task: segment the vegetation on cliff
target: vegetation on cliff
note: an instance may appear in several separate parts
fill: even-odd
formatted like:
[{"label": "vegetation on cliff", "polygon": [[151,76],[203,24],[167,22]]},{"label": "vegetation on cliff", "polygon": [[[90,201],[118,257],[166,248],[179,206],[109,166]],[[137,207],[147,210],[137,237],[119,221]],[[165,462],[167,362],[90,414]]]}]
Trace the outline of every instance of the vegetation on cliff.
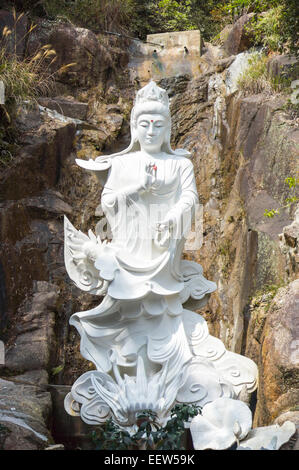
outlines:
[{"label": "vegetation on cliff", "polygon": [[80,26],[89,28],[97,32],[108,31],[131,34],[143,39],[148,34],[160,32],[194,29],[200,29],[205,39],[210,40],[221,31],[225,25],[233,23],[244,13],[254,13],[250,27],[255,39],[256,43],[268,45],[272,48],[279,48],[286,43],[294,50],[298,44],[298,4],[296,0],[186,0],[179,1],[175,0],[23,0],[9,0],[7,4],[13,5],[19,10],[31,12],[33,15],[42,16],[54,19],[66,19]]}]

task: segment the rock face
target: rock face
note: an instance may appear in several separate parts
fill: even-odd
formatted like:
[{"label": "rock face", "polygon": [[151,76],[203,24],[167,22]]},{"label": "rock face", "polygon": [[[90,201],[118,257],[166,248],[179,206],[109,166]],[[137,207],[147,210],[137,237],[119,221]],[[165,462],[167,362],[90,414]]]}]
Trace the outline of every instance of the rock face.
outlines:
[{"label": "rock face", "polygon": [[249,14],[246,14],[240,17],[229,30],[226,39],[223,44],[223,48],[227,53],[229,55],[237,54],[246,50],[252,45],[251,42],[250,36],[246,30],[246,26],[250,20],[254,16],[254,12]]},{"label": "rock face", "polygon": [[281,239],[280,247],[285,256],[287,261],[287,265],[286,270],[287,274],[290,279],[296,279],[298,276],[299,250],[299,208],[297,208],[295,212],[293,221],[290,225],[283,227],[283,233],[279,235],[280,241]]},{"label": "rock face", "polygon": [[299,392],[298,388],[299,372],[298,339],[299,317],[299,282],[298,278],[285,287],[279,289],[274,297],[261,299],[256,304],[252,310],[247,336],[247,343],[246,356],[253,357],[257,360],[260,376],[257,398],[257,407],[255,415],[255,425],[275,423],[281,425],[288,420],[294,422],[297,428],[297,434],[282,449],[298,449],[299,412],[298,408]]},{"label": "rock face", "polygon": [[267,65],[268,73],[273,77],[277,77],[290,78],[296,80],[298,73],[298,62],[296,57],[287,55],[279,55],[272,57],[269,61]]},{"label": "rock face", "polygon": [[46,371],[37,370],[32,372],[15,377],[13,381],[0,379],[0,393],[1,397],[0,412],[0,448],[3,450],[41,450],[53,442],[50,434],[48,430],[51,413],[52,405],[50,393],[45,390],[45,385],[48,381],[48,377]]},{"label": "rock face", "polygon": [[39,103],[43,106],[49,109],[55,110],[59,113],[72,118],[82,120],[86,120],[87,116],[88,109],[88,105],[89,104],[77,101],[72,97],[58,97],[53,98],[45,97],[39,99]]},{"label": "rock face", "polygon": [[292,437],[289,442],[284,445],[281,449],[282,450],[299,450],[299,415],[298,411],[289,411],[282,414],[277,418],[276,417],[275,423],[281,426],[285,421],[290,421],[294,423],[296,427],[296,432]]},{"label": "rock face", "polygon": [[51,349],[53,349],[55,344],[54,328],[55,322],[55,311],[58,294],[56,286],[50,284],[44,281],[38,281],[36,284],[36,289],[31,299],[22,304],[18,312],[18,316],[22,319],[17,325],[18,334],[13,345],[6,351],[5,364],[9,369],[25,371],[32,370],[48,370],[50,365]]},{"label": "rock face", "polygon": [[127,62],[128,58],[126,53],[118,48],[113,48],[112,52],[108,43],[102,44],[94,33],[87,29],[77,27],[69,23],[62,23],[54,24],[44,20],[38,22],[37,28],[31,33],[28,42],[28,53],[33,54],[46,44],[51,44],[52,48],[56,51],[57,59],[51,66],[51,70],[55,72],[67,64],[74,64],[57,76],[59,82],[75,87],[96,85],[110,70],[119,66],[124,66]]},{"label": "rock face", "polygon": [[[176,146],[187,147],[191,151],[197,177],[198,189],[204,208],[204,239],[199,258],[210,278],[218,281],[218,291],[212,297],[207,320],[214,325],[215,331],[230,349],[241,352],[244,346],[244,330],[247,320],[244,314],[249,297],[252,293],[269,285],[287,281],[288,277],[285,270],[289,262],[280,250],[279,235],[291,221],[291,217],[284,211],[273,219],[267,219],[263,216],[265,209],[278,207],[280,201],[282,205],[288,194],[284,179],[295,172],[298,137],[298,130],[287,122],[284,114],[280,111],[281,105],[280,98],[267,99],[262,95],[243,97],[237,95],[221,96],[221,92],[225,87],[225,77],[219,76],[218,83],[210,74],[187,84],[185,91],[174,96],[171,104],[174,116],[174,141]],[[215,108],[214,104],[219,95],[220,108]],[[191,253],[188,255],[197,257],[199,253]],[[214,85],[209,88],[212,77]],[[182,118],[175,119],[180,113]]]},{"label": "rock face", "polygon": [[[256,417],[256,424],[266,423],[269,424],[281,414],[290,410],[294,412],[294,404],[298,404],[299,396],[298,384],[299,376],[299,362],[298,345],[299,323],[299,278],[284,288],[279,289],[268,309],[262,335],[260,340],[261,346],[261,352],[259,368],[260,372],[260,377]],[[295,414],[299,414],[298,410]]]},{"label": "rock face", "polygon": [[146,44],[139,41],[132,41],[130,48],[130,61],[128,65],[130,72],[131,79],[139,85],[145,86],[151,79],[158,80],[166,76],[179,76],[185,74],[195,77],[201,73],[201,64],[200,57],[202,49],[202,42],[200,30],[191,30],[189,31],[173,32],[153,34],[147,35]]},{"label": "rock face", "polygon": [[[163,83],[173,94],[171,104],[174,117],[173,140],[176,147],[186,147],[191,151],[197,179],[199,193],[204,209],[204,231],[203,246],[199,252],[187,252],[186,257],[200,262],[209,278],[217,282],[218,288],[205,310],[200,312],[207,319],[211,333],[216,335],[232,350],[245,354],[260,365],[260,375],[265,374],[265,384],[262,377],[255,420],[256,425],[271,424],[282,413],[292,413],[291,420],[296,421],[295,411],[298,397],[296,389],[297,371],[293,363],[295,351],[294,333],[298,311],[298,300],[288,303],[298,286],[289,282],[298,278],[298,240],[297,213],[293,204],[290,211],[280,209],[280,214],[272,219],[264,217],[264,210],[281,208],[289,194],[285,179],[296,174],[299,134],[295,123],[283,109],[284,97],[277,95],[268,98],[262,94],[245,97],[235,91],[231,94],[226,85],[228,70],[224,65],[224,69],[217,73],[208,72],[196,80],[164,79]],[[270,316],[270,305],[280,285],[286,285],[287,292],[280,298],[280,315],[285,318],[286,324],[277,316]],[[282,310],[289,312],[282,315]],[[278,366],[274,369],[275,360]]]},{"label": "rock face", "polygon": [[53,354],[56,348],[55,327],[59,287],[47,281],[57,279],[60,267],[63,262],[63,255],[60,248],[61,211],[72,212],[71,207],[62,200],[62,195],[54,189],[59,179],[62,162],[71,152],[76,129],[74,123],[65,123],[45,118],[36,109],[30,110],[23,108],[18,123],[22,136],[19,143],[22,147],[11,166],[2,172],[0,184],[1,198],[0,208],[1,230],[1,288],[2,296],[1,329],[5,345],[5,364],[0,370],[1,377],[0,432],[1,446],[5,449],[41,449],[51,444],[52,440],[49,430],[52,405],[50,393],[45,388],[48,382],[48,373],[53,365]]},{"label": "rock face", "polygon": [[19,156],[15,157],[13,164],[2,173],[0,182],[1,226],[1,258],[5,296],[4,301],[6,311],[13,311],[18,307],[32,287],[33,281],[49,281],[49,272],[45,258],[48,247],[54,253],[56,248],[59,220],[63,208],[70,213],[72,209],[61,200],[61,194],[52,191],[59,179],[63,159],[71,152],[76,129],[74,124],[50,120],[43,120],[38,112],[27,113],[23,111],[19,127],[22,131],[21,148]]}]

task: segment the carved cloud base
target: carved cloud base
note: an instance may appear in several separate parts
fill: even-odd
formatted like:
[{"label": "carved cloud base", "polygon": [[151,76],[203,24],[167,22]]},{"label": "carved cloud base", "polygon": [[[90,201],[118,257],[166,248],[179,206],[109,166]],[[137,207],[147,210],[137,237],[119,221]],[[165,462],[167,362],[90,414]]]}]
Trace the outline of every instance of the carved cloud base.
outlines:
[{"label": "carved cloud base", "polygon": [[[245,389],[249,394],[255,390],[257,383],[257,367],[250,359],[226,350],[222,342],[209,334],[207,323],[200,315],[185,309],[175,316],[169,310],[158,316],[151,316],[141,306],[138,320],[133,314],[134,322],[124,321],[114,346],[109,349],[111,369],[106,371],[96,370],[87,372],[77,379],[65,400],[65,408],[68,414],[81,416],[82,420],[89,424],[99,425],[111,417],[115,422],[133,432],[137,413],[142,410],[149,409],[156,412],[162,425],[168,420],[170,410],[175,403],[191,403],[203,406],[223,397],[237,399]],[[90,330],[88,340],[85,330],[89,330],[81,318],[81,324],[85,329],[82,336],[81,351],[84,355],[84,345],[90,351],[91,337],[96,333]],[[104,325],[95,322],[93,328],[103,329]],[[106,331],[110,325],[106,317]],[[132,367],[127,367],[130,360]],[[86,355],[90,360],[90,355]]]}]

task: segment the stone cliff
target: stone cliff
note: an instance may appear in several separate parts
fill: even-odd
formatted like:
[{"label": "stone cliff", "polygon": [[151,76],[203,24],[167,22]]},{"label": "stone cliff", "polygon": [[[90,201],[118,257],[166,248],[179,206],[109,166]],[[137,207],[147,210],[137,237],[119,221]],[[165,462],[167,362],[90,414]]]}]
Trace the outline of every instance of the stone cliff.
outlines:
[{"label": "stone cliff", "polygon": [[[94,228],[102,214],[99,206],[101,189],[95,178],[75,165],[75,157],[93,157],[125,147],[128,134],[128,118],[137,81],[130,79],[127,52],[114,44],[104,48],[97,37],[90,31],[59,23],[58,27],[41,23],[30,46],[47,43],[51,37],[57,39],[59,58],[69,61],[80,56],[80,65],[57,84],[56,94],[40,100],[39,106],[30,109],[25,103],[20,111],[17,124],[20,131],[19,150],[8,167],[2,167],[0,182],[1,253],[0,274],[1,335],[6,349],[5,365],[0,368],[0,447],[7,449],[41,449],[56,441],[72,448],[78,445],[89,446],[85,436],[90,429],[64,415],[62,404],[63,396],[77,377],[92,366],[80,357],[78,333],[67,324],[71,314],[95,306],[100,299],[82,293],[69,280],[64,267],[63,252],[63,213],[81,231]],[[282,206],[288,194],[285,179],[296,174],[298,167],[299,122],[285,108],[286,97],[282,93],[245,95],[232,85],[235,72],[233,66],[243,49],[241,33],[235,35],[234,56],[224,47],[205,44],[200,60],[202,73],[162,77],[158,84],[169,91],[173,120],[172,145],[186,148],[191,152],[201,201],[204,207],[203,244],[200,250],[186,252],[185,256],[202,264],[206,277],[218,283],[218,289],[201,313],[209,323],[210,332],[221,339],[230,350],[247,355],[259,365],[260,381],[254,418],[256,427],[290,419],[298,424],[298,339],[298,235],[298,212],[294,204],[273,218],[264,218],[264,210]]]}]

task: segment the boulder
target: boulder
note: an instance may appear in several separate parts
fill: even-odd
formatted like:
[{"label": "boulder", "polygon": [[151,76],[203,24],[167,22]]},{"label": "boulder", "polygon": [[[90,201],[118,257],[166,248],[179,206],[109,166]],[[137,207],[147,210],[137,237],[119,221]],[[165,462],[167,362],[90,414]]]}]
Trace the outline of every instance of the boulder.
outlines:
[{"label": "boulder", "polygon": [[20,108],[17,124],[20,133],[19,144],[20,149],[18,154],[14,155],[12,162],[0,175],[0,229],[1,241],[0,254],[1,258],[0,273],[0,303],[5,313],[1,316],[1,327],[5,328],[8,322],[12,320],[11,316],[15,316],[20,304],[32,289],[33,281],[47,281],[49,277],[47,264],[51,258],[52,265],[51,270],[52,274],[57,273],[63,263],[63,255],[61,251],[61,235],[57,235],[62,229],[62,219],[63,213],[71,213],[71,207],[63,201],[61,194],[51,189],[57,185],[64,160],[68,158],[73,148],[76,127],[74,123],[50,119],[44,116],[36,109],[31,109],[24,106]]},{"label": "boulder", "polygon": [[169,98],[175,97],[177,95],[185,92],[190,82],[192,77],[187,74],[183,74],[185,75],[180,75],[172,77],[164,78],[159,81],[159,85],[163,88],[167,89],[167,91]]},{"label": "boulder", "polygon": [[223,44],[223,48],[228,55],[235,55],[248,49],[252,45],[252,41],[249,34],[246,30],[246,26],[251,19],[254,15],[254,13],[250,13],[242,16],[235,22],[233,26],[228,32],[227,37]]},{"label": "boulder", "polygon": [[58,296],[57,288],[49,283],[40,281],[36,283],[36,289],[32,298],[27,301],[19,308],[16,328],[17,336],[12,345],[6,348],[5,366],[11,370],[22,371],[29,371],[43,369],[49,369],[50,364],[51,350],[54,346],[55,342],[54,332],[55,316],[54,311]]},{"label": "boulder", "polygon": [[298,78],[299,62],[297,57],[286,54],[287,55],[277,55],[270,58],[267,64],[267,69],[270,76],[274,78],[280,77],[285,79],[289,78],[295,80]]},{"label": "boulder", "polygon": [[8,380],[0,379],[0,394],[1,398],[0,407],[0,448],[4,450],[39,450],[49,446],[53,441],[48,429],[50,415],[52,406],[50,393],[46,391],[45,386],[47,382],[47,373],[42,370],[27,374]]},{"label": "boulder", "polygon": [[0,179],[0,200],[15,200],[39,194],[40,192],[52,187],[58,182],[62,161],[67,158],[73,148],[76,129],[76,125],[72,122],[55,119],[49,119],[46,115],[42,115],[37,107],[33,109],[23,106],[18,109],[18,118],[16,124],[20,135],[18,142],[20,151],[14,157],[11,165],[2,172]]},{"label": "boulder", "polygon": [[[44,21],[39,21],[37,27],[31,34],[28,43],[28,54],[33,54],[46,44],[51,44],[52,48],[56,51],[57,58],[51,66],[52,73],[57,73],[56,78],[58,81],[75,87],[79,86],[88,87],[96,84],[107,70],[117,65],[123,66],[126,62],[126,55],[123,51],[117,50],[109,51],[109,47],[104,47],[93,32],[84,28],[77,27],[69,23],[56,23]],[[59,69],[69,64],[73,64],[62,72],[58,72]]]},{"label": "boulder", "polygon": [[46,97],[39,98],[39,103],[44,107],[54,110],[63,115],[72,118],[81,120],[85,120],[87,115],[88,108],[88,104],[77,101],[72,97],[67,97],[59,96],[54,98]]}]

